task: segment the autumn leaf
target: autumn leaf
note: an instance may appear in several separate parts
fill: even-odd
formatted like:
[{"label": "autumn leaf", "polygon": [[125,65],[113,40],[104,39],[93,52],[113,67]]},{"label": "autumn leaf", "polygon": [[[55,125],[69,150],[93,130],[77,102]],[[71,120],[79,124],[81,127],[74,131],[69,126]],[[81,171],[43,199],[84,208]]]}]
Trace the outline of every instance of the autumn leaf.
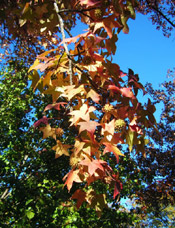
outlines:
[{"label": "autumn leaf", "polygon": [[91,176],[95,173],[97,169],[99,169],[103,171],[104,171],[104,167],[101,165],[106,164],[106,162],[101,160],[91,160],[88,158],[86,158],[86,159],[80,162],[79,164],[83,165],[88,167],[88,171]]},{"label": "autumn leaf", "polygon": [[69,100],[70,100],[76,95],[80,93],[81,93],[81,94],[85,92],[84,85],[80,85],[79,87],[75,88],[75,85],[71,86],[66,86],[65,95],[68,99]]},{"label": "autumn leaf", "polygon": [[87,97],[88,99],[90,97],[95,103],[99,103],[100,97],[101,96],[92,89],[88,92]]},{"label": "autumn leaf", "polygon": [[96,110],[97,109],[93,106],[88,107],[88,105],[87,104],[83,104],[80,109],[81,110],[75,110],[69,113],[69,115],[72,115],[72,118],[70,119],[71,123],[71,125],[75,124],[76,125],[79,121],[81,119],[87,121],[91,120],[90,119],[90,113]]},{"label": "autumn leaf", "polygon": [[118,194],[119,194],[123,187],[121,182],[118,180],[115,182],[114,188],[113,199],[115,199]]},{"label": "autumn leaf", "polygon": [[79,176],[78,173],[79,175],[79,170],[76,170],[72,169],[69,173],[64,176],[63,180],[67,179],[66,180],[66,181],[64,185],[64,186],[67,185],[67,188],[69,192],[72,187],[73,183],[74,182],[81,183],[82,181]]},{"label": "autumn leaf", "polygon": [[106,146],[103,153],[105,154],[105,153],[109,152],[113,152],[113,153],[116,157],[118,163],[119,160],[119,155],[122,156],[124,156],[124,154],[122,154],[120,150],[115,146],[110,143],[104,142],[103,144]]},{"label": "autumn leaf", "polygon": [[114,85],[110,85],[109,84],[108,89],[118,92],[120,92],[123,96],[128,97],[134,99],[135,99],[135,97],[132,91],[132,88],[131,87],[127,88],[126,87],[124,88],[120,88]]},{"label": "autumn leaf", "polygon": [[40,80],[40,77],[37,71],[35,70],[33,70],[28,76],[29,80],[33,81],[32,82],[32,83],[31,87],[35,90],[36,89],[38,84]]},{"label": "autumn leaf", "polygon": [[135,131],[133,131],[129,128],[126,138],[126,143],[128,144],[130,152],[131,150],[132,152],[133,144],[134,146],[135,133],[136,135]]},{"label": "autumn leaf", "polygon": [[85,144],[85,142],[81,142],[78,140],[76,140],[74,146],[74,150],[75,156],[82,150]]},{"label": "autumn leaf", "polygon": [[77,209],[79,209],[83,202],[87,200],[84,199],[86,198],[86,194],[83,190],[79,189],[75,191],[71,198],[72,199],[77,199],[77,205],[76,203]]},{"label": "autumn leaf", "polygon": [[102,126],[102,130],[101,131],[103,136],[105,134],[103,133],[107,133],[106,132],[112,135],[114,135],[115,125],[115,119],[114,119],[108,123],[103,123]]},{"label": "autumn leaf", "polygon": [[33,65],[29,68],[28,72],[29,72],[36,68],[36,65],[37,67],[40,63],[41,62],[37,59],[36,59]]},{"label": "autumn leaf", "polygon": [[57,158],[63,155],[70,156],[68,151],[66,150],[71,147],[68,145],[63,144],[58,140],[57,139],[57,144],[53,147],[51,148],[56,151],[55,156],[55,158]]},{"label": "autumn leaf", "polygon": [[142,130],[138,125],[136,121],[138,118],[136,117],[135,116],[131,122],[130,121],[129,127],[131,131],[134,131],[138,133],[139,134],[143,134]]},{"label": "autumn leaf", "polygon": [[62,106],[64,109],[64,105],[68,104],[65,102],[60,102],[58,103],[50,104],[45,107],[44,112],[53,108],[57,110],[60,110],[60,106]]},{"label": "autumn leaf", "polygon": [[46,125],[48,124],[48,120],[52,118],[46,118],[48,117],[44,116],[42,118],[34,123],[34,127],[36,128],[37,127],[42,123]]},{"label": "autumn leaf", "polygon": [[81,133],[81,132],[86,130],[87,131],[92,135],[93,135],[95,131],[97,126],[100,126],[100,124],[94,121],[88,121],[84,122],[79,122],[78,125],[80,125],[79,133]]},{"label": "autumn leaf", "polygon": [[40,127],[39,130],[43,132],[43,139],[50,137],[54,138],[56,141],[56,135],[55,128],[50,128],[52,127],[48,124],[44,127]]},{"label": "autumn leaf", "polygon": [[88,7],[96,5],[100,3],[100,1],[94,0],[81,0],[79,1],[81,5],[86,5]]}]

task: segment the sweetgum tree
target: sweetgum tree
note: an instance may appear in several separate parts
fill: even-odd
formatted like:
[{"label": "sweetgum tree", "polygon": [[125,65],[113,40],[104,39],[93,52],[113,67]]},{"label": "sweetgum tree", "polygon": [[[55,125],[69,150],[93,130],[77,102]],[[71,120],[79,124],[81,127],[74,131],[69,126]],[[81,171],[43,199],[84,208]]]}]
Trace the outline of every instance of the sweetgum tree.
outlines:
[{"label": "sweetgum tree", "polygon": [[[7,227],[11,226],[16,227],[95,227],[112,227],[133,225],[138,219],[135,213],[126,210],[119,202],[119,194],[116,200],[113,200],[113,193],[107,185],[101,182],[97,182],[92,185],[95,191],[99,193],[103,191],[107,192],[107,201],[110,206],[109,208],[105,208],[101,214],[100,220],[94,210],[84,205],[77,211],[75,202],[68,202],[71,196],[65,188],[63,188],[64,183],[62,179],[70,169],[69,159],[63,155],[59,159],[55,159],[55,152],[51,149],[56,142],[51,138],[41,140],[42,135],[32,127],[33,122],[39,118],[46,102],[51,98],[47,97],[41,97],[38,93],[33,94],[32,89],[29,89],[27,83],[27,69],[24,64],[16,61],[11,61],[8,67],[1,72],[0,93],[1,101],[0,106],[1,114],[1,136],[0,143],[1,147],[0,158],[1,169],[0,178],[1,189],[0,192],[0,206],[1,210],[0,215],[0,223],[1,227]],[[135,190],[139,191],[142,187],[136,183],[133,184],[127,180],[126,176],[132,173],[136,168],[136,163],[130,159],[128,152],[119,167],[121,177],[125,182],[121,196],[131,198]],[[69,143],[74,142],[74,134],[71,135],[69,129],[65,130],[65,134]],[[111,167],[115,168],[116,162],[111,154],[110,163]],[[60,135],[59,140],[65,143],[65,138]],[[143,178],[135,173],[134,179]],[[74,186],[74,192],[80,186]],[[51,119],[50,124],[55,124]],[[57,128],[61,133],[61,128]]]},{"label": "sweetgum tree", "polygon": [[[38,102],[44,101],[40,108],[39,119],[34,123],[36,137],[42,136],[43,140],[39,141],[37,148],[42,147],[42,143],[49,141],[48,147],[56,152],[54,157],[58,160],[63,158],[70,165],[68,169],[61,169],[60,176],[64,176],[64,185],[68,190],[72,200],[76,200],[78,208],[85,205],[95,209],[100,216],[103,209],[109,206],[107,194],[115,200],[120,194],[121,190],[125,188],[126,192],[130,196],[132,191],[128,191],[125,187],[128,183],[126,176],[122,182],[121,174],[125,168],[120,170],[118,163],[120,158],[131,169],[127,161],[128,151],[125,146],[126,153],[121,151],[121,144],[128,145],[130,153],[134,147],[137,154],[146,155],[145,146],[148,142],[146,135],[146,130],[152,128],[156,129],[156,122],[153,115],[155,108],[149,99],[144,107],[137,99],[138,89],[145,91],[137,76],[130,68],[127,73],[123,72],[117,64],[111,60],[116,51],[117,36],[119,32],[129,33],[127,21],[135,18],[135,11],[139,5],[134,1],[94,0],[52,1],[48,0],[42,1],[36,0],[32,1],[7,1],[7,5],[2,2],[1,21],[3,32],[2,38],[8,36],[6,44],[10,54],[10,48],[9,44],[12,40],[22,45],[15,50],[20,58],[25,57],[28,64],[39,51],[40,53],[28,70],[28,77],[32,82],[31,86],[34,91],[40,91]],[[87,26],[86,32],[79,33],[74,36],[76,29],[79,25],[79,20]],[[102,183],[103,188],[97,184]],[[135,184],[139,186],[136,179]],[[125,185],[121,184],[126,181]]]}]

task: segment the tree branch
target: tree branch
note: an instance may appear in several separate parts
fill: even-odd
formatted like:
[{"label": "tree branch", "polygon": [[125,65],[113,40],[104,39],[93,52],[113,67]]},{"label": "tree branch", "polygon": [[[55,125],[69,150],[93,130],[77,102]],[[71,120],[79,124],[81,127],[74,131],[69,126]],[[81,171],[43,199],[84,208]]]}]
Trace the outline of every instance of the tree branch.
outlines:
[{"label": "tree branch", "polygon": [[167,18],[166,14],[165,16],[161,10],[159,10],[158,6],[155,7],[152,3],[147,0],[148,1],[146,1],[149,7],[151,8],[165,19],[171,26],[175,28],[175,24],[168,18]]},{"label": "tree branch", "polygon": [[65,40],[64,25],[63,19],[62,18],[59,13],[59,9],[58,7],[57,0],[55,0],[54,3],[54,7],[57,14],[60,25],[61,32],[63,41],[64,48],[66,53],[68,57],[69,63],[69,67],[70,81],[70,85],[72,85],[73,84],[72,79],[73,74],[72,69],[72,60],[70,59],[70,55],[67,44],[66,44],[64,40]]}]

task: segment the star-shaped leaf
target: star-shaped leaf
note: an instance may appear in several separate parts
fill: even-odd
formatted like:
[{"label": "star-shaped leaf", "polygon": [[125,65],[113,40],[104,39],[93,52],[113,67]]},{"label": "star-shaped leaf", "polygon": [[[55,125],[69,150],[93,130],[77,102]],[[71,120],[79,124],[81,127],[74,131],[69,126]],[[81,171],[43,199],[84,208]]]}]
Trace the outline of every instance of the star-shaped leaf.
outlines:
[{"label": "star-shaped leaf", "polygon": [[55,128],[51,128],[51,127],[48,123],[45,127],[41,127],[39,130],[43,132],[43,139],[45,139],[49,137],[51,137],[55,139],[56,139],[56,135]]},{"label": "star-shaped leaf", "polygon": [[69,156],[69,152],[66,150],[71,147],[68,145],[63,144],[58,140],[57,139],[57,143],[52,149],[56,151],[55,156],[55,158],[57,158],[64,154],[64,155]]},{"label": "star-shaped leaf", "polygon": [[86,159],[80,162],[79,164],[83,165],[88,166],[88,171],[91,176],[95,173],[97,169],[99,169],[103,171],[104,171],[104,167],[101,165],[106,164],[106,162],[102,160],[91,160],[88,158],[86,158]]},{"label": "star-shaped leaf", "polygon": [[76,170],[72,169],[69,173],[64,176],[63,180],[67,179],[66,180],[66,181],[64,185],[64,186],[67,185],[67,188],[69,192],[72,187],[73,183],[74,182],[81,183],[82,181],[79,176],[78,173],[79,175],[79,170]]},{"label": "star-shaped leaf", "polygon": [[113,152],[113,153],[116,157],[118,163],[119,160],[119,155],[122,156],[124,156],[124,154],[122,154],[120,150],[115,146],[110,143],[105,143],[107,142],[103,143],[106,147],[105,146],[104,153],[104,154],[108,152]]},{"label": "star-shaped leaf", "polygon": [[81,132],[86,130],[87,131],[92,135],[93,135],[96,129],[96,127],[100,125],[100,124],[95,121],[88,121],[84,122],[79,122],[78,124],[80,127],[79,131],[81,134]]},{"label": "star-shaped leaf", "polygon": [[91,120],[90,119],[90,113],[96,110],[97,109],[93,106],[88,107],[88,105],[87,104],[83,104],[80,109],[81,110],[75,110],[69,113],[71,116],[72,114],[72,118],[69,120],[72,122],[71,125],[75,124],[76,125],[79,121],[81,119],[87,121]]}]

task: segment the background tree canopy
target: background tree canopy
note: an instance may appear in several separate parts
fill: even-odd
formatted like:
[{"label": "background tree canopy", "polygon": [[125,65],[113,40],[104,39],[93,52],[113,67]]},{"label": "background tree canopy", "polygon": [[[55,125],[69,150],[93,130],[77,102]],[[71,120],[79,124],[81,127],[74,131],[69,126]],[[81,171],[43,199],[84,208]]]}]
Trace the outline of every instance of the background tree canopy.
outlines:
[{"label": "background tree canopy", "polygon": [[[174,14],[172,0],[167,4],[162,1],[127,1],[93,0],[67,1],[36,0],[32,1],[1,1],[1,9],[0,13],[2,57],[5,66],[1,71],[0,95],[1,125],[1,136],[0,140],[1,154],[1,213],[1,227],[141,227],[154,225],[172,227],[174,223],[173,217],[174,209],[174,80],[166,80],[161,90],[154,90],[149,83],[145,88],[139,81],[139,76],[129,69],[127,73],[123,72],[117,64],[111,60],[116,51],[116,44],[119,32],[129,33],[129,28],[126,22],[130,19],[135,19],[135,12],[140,11],[151,15],[153,23],[157,24],[158,28],[162,28],[164,34],[169,36],[174,24],[173,18]],[[154,115],[155,107],[160,101],[164,106],[160,120],[157,124]],[[139,90],[152,96],[145,104],[141,104],[137,97]],[[86,32],[71,36],[78,27],[83,22],[88,28]],[[132,207],[122,205],[127,200],[132,203]]]}]

